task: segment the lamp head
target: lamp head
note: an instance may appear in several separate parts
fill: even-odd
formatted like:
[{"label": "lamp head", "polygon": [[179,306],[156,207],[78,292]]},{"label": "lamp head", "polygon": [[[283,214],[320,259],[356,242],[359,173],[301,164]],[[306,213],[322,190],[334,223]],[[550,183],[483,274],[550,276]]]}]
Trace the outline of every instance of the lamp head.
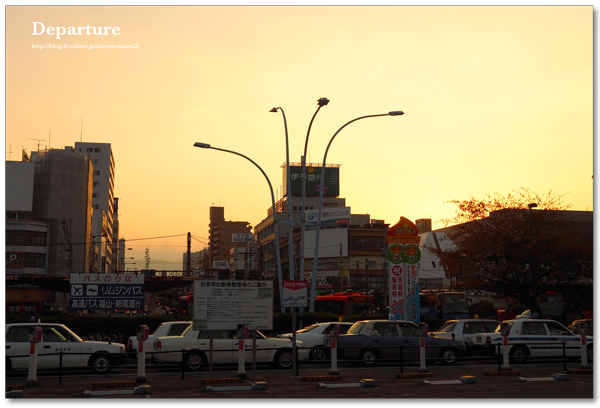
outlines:
[{"label": "lamp head", "polygon": [[198,142],[197,141],[194,145],[194,147],[207,148],[207,149],[211,147],[210,144],[209,144]]},{"label": "lamp head", "polygon": [[393,111],[389,112],[390,117],[391,116],[395,116],[404,115],[404,112],[402,111]]},{"label": "lamp head", "polygon": [[330,101],[326,98],[325,97],[321,98],[317,101],[319,106],[322,107],[322,106],[326,106],[329,102]]},{"label": "lamp head", "polygon": [[528,208],[531,209],[538,207],[537,203],[530,203],[529,205],[528,203]]},{"label": "lamp head", "polygon": [[268,112],[277,112],[278,109],[275,107],[274,107]]}]

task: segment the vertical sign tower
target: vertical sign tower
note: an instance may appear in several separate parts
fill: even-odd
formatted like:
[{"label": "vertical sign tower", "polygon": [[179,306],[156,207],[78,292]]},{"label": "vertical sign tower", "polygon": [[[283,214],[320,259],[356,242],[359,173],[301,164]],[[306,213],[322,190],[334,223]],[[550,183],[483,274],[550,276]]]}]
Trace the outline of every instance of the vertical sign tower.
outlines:
[{"label": "vertical sign tower", "polygon": [[420,322],[419,301],[419,263],[421,255],[419,247],[420,239],[416,225],[408,219],[401,217],[398,223],[389,228],[386,239],[388,244],[386,255],[390,262],[388,271],[389,281],[389,307],[390,319],[399,320],[409,320],[416,323]]}]

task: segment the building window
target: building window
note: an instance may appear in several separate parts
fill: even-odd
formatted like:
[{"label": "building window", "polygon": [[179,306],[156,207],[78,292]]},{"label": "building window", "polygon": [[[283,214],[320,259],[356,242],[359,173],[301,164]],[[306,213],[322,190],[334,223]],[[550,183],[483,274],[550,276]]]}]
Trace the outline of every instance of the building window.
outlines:
[{"label": "building window", "polygon": [[96,148],[95,147],[94,152],[99,153],[101,152],[101,148]]},{"label": "building window", "polygon": [[100,163],[100,159],[94,159],[93,162],[95,164],[99,164]]},{"label": "building window", "polygon": [[99,209],[99,205],[95,204],[91,206],[94,208],[92,209]]},{"label": "building window", "polygon": [[100,184],[100,182],[93,182],[93,186],[96,187],[98,187]]},{"label": "building window", "polygon": [[93,152],[93,148],[87,148],[86,151],[89,152]]},{"label": "building window", "polygon": [[380,251],[384,246],[384,237],[360,236],[349,236],[349,250],[361,250]]},{"label": "building window", "polygon": [[99,193],[93,193],[92,197],[95,198],[99,198]]},{"label": "building window", "polygon": [[95,170],[94,173],[94,175],[100,175],[100,171],[99,170]]},{"label": "building window", "polygon": [[26,255],[25,253],[25,262],[24,266],[26,267],[37,268],[44,268],[45,266],[45,262],[46,254],[31,253],[27,253]]},{"label": "building window", "polygon": [[46,246],[46,232],[28,231],[17,231],[11,230],[6,232],[6,246]]}]

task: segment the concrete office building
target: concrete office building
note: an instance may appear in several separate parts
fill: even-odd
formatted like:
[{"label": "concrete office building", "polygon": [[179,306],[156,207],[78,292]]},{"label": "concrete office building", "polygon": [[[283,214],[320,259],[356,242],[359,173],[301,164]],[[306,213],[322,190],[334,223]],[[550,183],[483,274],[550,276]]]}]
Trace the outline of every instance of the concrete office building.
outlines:
[{"label": "concrete office building", "polygon": [[[11,260],[7,265],[6,276],[19,276],[36,275],[50,277],[64,277],[75,272],[86,273],[90,271],[92,253],[90,244],[92,235],[92,176],[93,166],[89,158],[75,153],[71,147],[63,150],[53,149],[33,153],[30,159],[25,153],[22,162],[6,162],[7,200],[6,214],[7,258]],[[16,306],[24,311],[34,311],[49,307],[58,310],[64,307],[66,298],[64,294],[47,289],[12,286],[7,278],[7,305],[10,311]]]},{"label": "concrete office building", "polygon": [[93,166],[93,192],[92,196],[93,218],[93,241],[95,248],[94,253],[97,254],[97,260],[95,268],[102,273],[112,273],[116,270],[112,265],[113,238],[114,222],[114,203],[115,161],[110,143],[75,142],[75,152],[84,154],[92,160]]},{"label": "concrete office building", "polygon": [[251,233],[251,227],[247,221],[225,221],[224,212],[224,207],[210,207],[210,208],[209,240],[210,262],[210,268],[214,268],[214,261],[225,261],[230,262],[230,250],[235,246],[233,242],[233,234],[242,233]]}]

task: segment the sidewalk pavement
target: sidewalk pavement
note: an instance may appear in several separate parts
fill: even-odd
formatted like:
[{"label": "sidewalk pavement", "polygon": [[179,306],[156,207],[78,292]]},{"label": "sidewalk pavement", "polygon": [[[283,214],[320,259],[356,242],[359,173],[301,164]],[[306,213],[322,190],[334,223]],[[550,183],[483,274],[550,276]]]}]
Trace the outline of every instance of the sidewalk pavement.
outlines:
[{"label": "sidewalk pavement", "polygon": [[[136,375],[120,374],[118,369],[106,375],[65,377],[59,386],[57,378],[40,377],[36,387],[26,387],[20,392],[14,392],[9,398],[147,398],[210,399],[236,398],[345,399],[367,398],[390,399],[406,398],[411,399],[434,398],[454,399],[469,398],[485,399],[534,398],[593,398],[593,374],[587,373],[569,374],[567,382],[552,380],[552,374],[566,374],[563,364],[525,364],[512,366],[518,375],[503,374],[499,376],[496,365],[463,366],[459,365],[451,367],[436,365],[428,367],[429,373],[418,373],[418,367],[404,367],[403,374],[412,374],[415,378],[400,378],[400,367],[378,366],[368,368],[339,366],[340,378],[329,377],[329,367],[325,365],[301,367],[300,376],[294,377],[291,370],[259,370],[254,377],[252,370],[246,371],[247,377],[240,382],[208,383],[214,379],[229,381],[237,376],[235,371],[186,373],[185,380],[181,380],[181,373],[146,373],[146,382],[143,393],[134,394]],[[93,388],[93,383],[116,382],[112,388]],[[6,379],[6,386],[24,384],[25,379]],[[579,364],[568,364],[568,370],[576,369]],[[470,377],[468,383],[461,383],[461,377]],[[361,386],[361,380],[370,380],[366,386]]]}]

